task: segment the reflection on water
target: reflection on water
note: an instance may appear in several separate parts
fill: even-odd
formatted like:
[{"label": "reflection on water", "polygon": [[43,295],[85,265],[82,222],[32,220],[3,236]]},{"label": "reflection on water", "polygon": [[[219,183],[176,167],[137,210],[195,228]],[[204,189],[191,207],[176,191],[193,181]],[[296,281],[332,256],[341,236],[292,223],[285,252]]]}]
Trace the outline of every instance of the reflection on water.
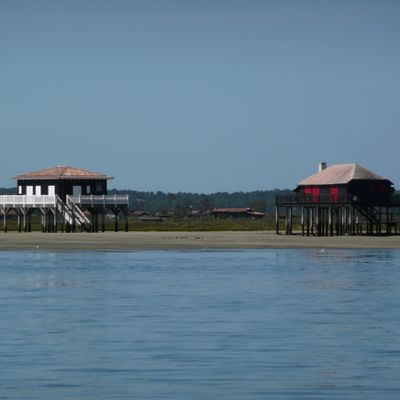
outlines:
[{"label": "reflection on water", "polygon": [[316,266],[310,271],[311,275],[308,282],[315,289],[360,289],[364,288],[370,291],[383,290],[387,287],[392,285],[391,278],[391,273],[392,269],[397,269],[399,258],[399,252],[385,250],[363,251],[365,252],[334,249],[319,251],[304,251],[304,256],[308,259],[310,264]]},{"label": "reflection on water", "polygon": [[356,251],[328,249],[208,252],[70,252],[0,252],[0,302],[2,322],[0,333],[0,399],[76,399],[80,398],[113,399],[226,399],[328,399],[399,399],[398,367],[400,359],[399,284],[399,251]]}]

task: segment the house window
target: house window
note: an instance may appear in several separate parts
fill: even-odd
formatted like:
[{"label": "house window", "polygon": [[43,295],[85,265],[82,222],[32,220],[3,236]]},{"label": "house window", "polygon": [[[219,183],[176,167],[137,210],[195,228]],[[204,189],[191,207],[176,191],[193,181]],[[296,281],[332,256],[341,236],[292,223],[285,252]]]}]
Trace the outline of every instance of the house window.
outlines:
[{"label": "house window", "polygon": [[78,185],[75,186],[75,184],[72,189],[73,189],[73,193],[71,193],[75,196],[81,195],[82,193],[82,187]]},{"label": "house window", "polygon": [[22,186],[18,186],[18,194],[21,195],[22,195]]},{"label": "house window", "polygon": [[49,185],[48,188],[48,195],[50,195],[54,196],[55,194],[55,185]]},{"label": "house window", "polygon": [[87,185],[86,188],[86,194],[89,194],[87,195],[91,194],[90,191],[90,185]]},{"label": "house window", "polygon": [[35,188],[35,194],[37,195],[41,195],[41,186],[39,185],[38,184]]},{"label": "house window", "polygon": [[96,183],[95,190],[97,194],[102,194],[103,192],[103,187],[102,183]]}]

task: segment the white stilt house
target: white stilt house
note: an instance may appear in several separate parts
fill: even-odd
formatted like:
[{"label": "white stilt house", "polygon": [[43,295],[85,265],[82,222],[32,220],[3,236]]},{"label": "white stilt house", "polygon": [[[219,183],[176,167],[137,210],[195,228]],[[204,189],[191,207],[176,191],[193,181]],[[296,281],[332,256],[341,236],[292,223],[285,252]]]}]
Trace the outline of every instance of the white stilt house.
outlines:
[{"label": "white stilt house", "polygon": [[119,230],[120,213],[124,215],[126,232],[128,228],[128,210],[129,202],[128,195],[118,196],[107,194],[107,181],[113,178],[104,174],[67,166],[57,166],[15,176],[13,179],[17,180],[17,195],[0,196],[0,212],[3,216],[3,229],[7,232],[7,217],[13,211],[17,214],[19,231],[31,231],[32,213],[39,211],[41,215],[43,232],[55,232],[59,229],[69,231],[83,230],[94,232],[99,231],[99,217],[101,217],[101,230],[105,231],[105,214],[111,211],[115,216],[115,231]]}]

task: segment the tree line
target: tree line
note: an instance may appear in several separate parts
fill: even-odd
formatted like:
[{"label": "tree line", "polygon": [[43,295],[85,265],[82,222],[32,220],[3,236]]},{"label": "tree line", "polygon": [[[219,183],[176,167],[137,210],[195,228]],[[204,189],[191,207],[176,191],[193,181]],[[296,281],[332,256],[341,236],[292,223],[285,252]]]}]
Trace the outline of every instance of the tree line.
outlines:
[{"label": "tree line", "polygon": [[141,210],[155,213],[166,214],[171,212],[178,215],[186,215],[194,211],[198,211],[205,212],[214,208],[249,207],[261,212],[270,213],[274,212],[275,200],[275,195],[290,193],[290,190],[272,190],[245,192],[235,192],[231,193],[225,192],[219,192],[207,194],[185,192],[171,193],[146,191],[124,190],[118,190],[114,189],[109,191],[109,194],[128,194],[130,199],[130,208],[134,210]]},{"label": "tree line", "polygon": [[[147,191],[125,190],[112,189],[107,192],[112,195],[117,195],[128,194],[130,201],[130,209],[163,214],[173,213],[177,215],[186,215],[194,211],[198,211],[205,212],[216,207],[218,208],[235,207],[248,207],[269,214],[274,211],[275,197],[278,194],[289,194],[290,190],[271,190],[244,192],[240,191],[231,193],[225,192],[218,192],[209,194],[193,193],[188,192],[168,193],[157,191]],[[8,195],[17,194],[16,188],[0,188],[0,195]]]}]

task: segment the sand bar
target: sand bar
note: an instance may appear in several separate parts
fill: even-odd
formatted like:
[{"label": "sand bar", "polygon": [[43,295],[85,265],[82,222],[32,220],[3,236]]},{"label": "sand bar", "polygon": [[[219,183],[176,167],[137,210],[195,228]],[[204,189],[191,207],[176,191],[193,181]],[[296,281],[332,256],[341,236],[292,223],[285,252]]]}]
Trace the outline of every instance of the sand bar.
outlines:
[{"label": "sand bar", "polygon": [[400,236],[376,237],[348,237],[344,236],[338,237],[304,237],[300,235],[277,235],[273,232],[267,231],[235,232],[229,231],[227,232],[133,232],[77,233],[58,233],[54,234],[37,232],[25,233],[10,232],[6,233],[0,233],[0,250],[68,250],[72,251],[79,250],[171,250],[243,249],[290,248],[317,248],[380,249],[400,248]]}]

